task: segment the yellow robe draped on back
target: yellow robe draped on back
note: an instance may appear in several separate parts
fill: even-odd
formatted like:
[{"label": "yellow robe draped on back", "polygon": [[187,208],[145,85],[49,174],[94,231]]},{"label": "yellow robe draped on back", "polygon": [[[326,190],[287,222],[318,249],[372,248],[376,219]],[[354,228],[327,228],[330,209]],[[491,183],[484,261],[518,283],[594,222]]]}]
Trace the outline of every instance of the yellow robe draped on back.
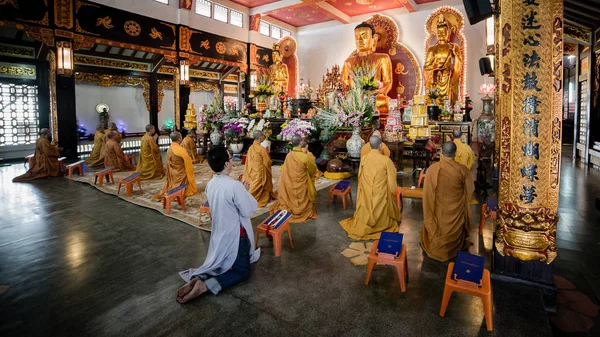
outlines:
[{"label": "yellow robe draped on back", "polygon": [[395,191],[397,186],[396,179],[396,169],[390,158],[382,154],[377,150],[372,150],[361,159],[359,170],[358,183],[358,191],[356,205],[356,210],[353,217],[342,220],[340,224],[348,233],[348,237],[358,240],[366,240],[379,239],[381,232],[386,231],[397,231],[401,213],[395,201]]},{"label": "yellow robe draped on back", "polygon": [[258,202],[258,207],[263,207],[267,205],[273,195],[272,170],[271,168],[272,162],[268,152],[258,141],[254,141],[253,145],[249,149],[247,153],[246,162],[243,175],[245,180],[250,181],[250,187],[248,191]]},{"label": "yellow robe draped on back", "polygon": [[292,152],[288,153],[281,168],[281,176],[279,181],[278,198],[269,210],[272,215],[279,210],[285,210],[293,213],[289,221],[293,223],[304,222],[310,219],[317,219],[317,214],[315,206],[316,194],[316,189],[314,183],[315,175],[317,168],[314,157],[306,153],[300,148],[294,148]]},{"label": "yellow robe draped on back", "polygon": [[192,161],[192,163],[197,163],[201,160],[198,157],[196,147],[196,143],[194,139],[189,135],[187,135],[183,140],[180,146],[187,150],[190,157]]},{"label": "yellow robe draped on back", "polygon": [[165,176],[160,150],[153,136],[147,132],[142,138],[138,163],[136,168],[136,172],[140,172],[140,179],[142,180],[159,179]]},{"label": "yellow robe draped on back", "polygon": [[120,145],[114,139],[109,139],[106,143],[105,147],[104,162],[104,166],[107,167],[114,166],[116,169],[116,171],[132,171],[136,169],[126,158]]},{"label": "yellow robe draped on back", "polygon": [[85,161],[88,167],[92,167],[99,166],[104,164],[104,155],[105,135],[103,132],[97,131],[94,138],[94,145],[91,153]]},{"label": "yellow robe draped on back", "polygon": [[197,194],[197,188],[194,175],[194,168],[190,157],[187,152],[179,143],[172,142],[167,152],[167,157],[166,174],[167,178],[163,187],[160,192],[159,192],[152,197],[152,201],[162,201],[166,193],[170,190],[183,184],[187,185],[185,192],[185,197]]},{"label": "yellow robe draped on back", "polygon": [[465,144],[459,139],[455,139],[454,142],[457,147],[455,159],[456,162],[466,166],[469,169],[471,169],[476,160],[475,154],[469,145]]},{"label": "yellow robe draped on back", "polygon": [[43,178],[61,176],[60,167],[58,160],[59,155],[58,148],[52,144],[48,138],[41,136],[36,143],[36,147],[33,161],[28,171],[24,174],[13,179],[12,182],[19,182]]},{"label": "yellow robe draped on back", "polygon": [[[366,154],[370,153],[372,149],[369,143],[366,143],[361,149],[360,158],[362,159]],[[381,144],[381,148],[379,152],[385,156],[390,157],[391,153],[388,147],[383,143]]]},{"label": "yellow robe draped on back", "polygon": [[470,170],[463,165],[458,163],[452,158],[441,157],[440,162],[432,164],[427,171],[423,192],[423,206],[424,224],[420,234],[422,248],[430,258],[444,262],[455,257],[458,251],[468,247],[468,239],[471,214],[470,202],[474,188],[473,178]]}]

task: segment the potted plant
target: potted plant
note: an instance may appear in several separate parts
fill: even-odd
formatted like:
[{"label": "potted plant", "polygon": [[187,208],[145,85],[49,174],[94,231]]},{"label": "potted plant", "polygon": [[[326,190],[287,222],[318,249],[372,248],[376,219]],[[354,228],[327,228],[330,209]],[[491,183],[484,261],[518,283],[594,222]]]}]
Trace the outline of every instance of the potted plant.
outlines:
[{"label": "potted plant", "polygon": [[254,91],[254,95],[257,100],[257,109],[260,113],[267,110],[267,105],[266,101],[268,97],[273,96],[274,92],[272,88],[272,83],[270,74],[267,72],[262,72],[257,74],[257,86]]},{"label": "potted plant", "polygon": [[311,132],[316,129],[311,122],[296,118],[290,120],[286,122],[282,125],[282,129],[279,135],[283,141],[287,141],[291,140],[294,135],[298,135],[306,139],[310,136]]},{"label": "potted plant", "polygon": [[244,125],[241,121],[233,120],[226,123],[223,127],[223,132],[228,143],[229,144],[229,148],[233,154],[238,154],[242,152],[243,146]]},{"label": "potted plant", "polygon": [[220,129],[223,124],[223,118],[225,117],[225,113],[221,107],[221,103],[220,96],[216,93],[210,106],[206,109],[205,113],[206,121],[206,126],[212,126],[212,131],[210,135],[210,140],[213,145],[221,145],[223,141],[223,137],[221,136]]},{"label": "potted plant", "polygon": [[437,99],[440,97],[439,88],[429,88],[425,91],[430,100],[430,104],[427,108],[428,115],[429,119],[434,121],[438,120],[440,113],[440,109],[437,103]]}]

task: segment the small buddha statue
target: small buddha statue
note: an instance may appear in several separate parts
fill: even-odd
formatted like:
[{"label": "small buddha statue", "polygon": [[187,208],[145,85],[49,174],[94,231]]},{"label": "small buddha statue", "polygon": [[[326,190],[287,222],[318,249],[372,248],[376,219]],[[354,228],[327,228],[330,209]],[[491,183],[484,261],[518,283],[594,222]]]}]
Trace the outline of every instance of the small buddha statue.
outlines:
[{"label": "small buddha statue", "polygon": [[273,64],[269,67],[269,71],[273,84],[273,88],[276,94],[282,93],[287,93],[289,77],[288,68],[286,64],[282,63],[282,58],[280,52],[280,47],[276,42],[273,46],[272,58]]},{"label": "small buddha statue", "polygon": [[459,85],[461,74],[462,53],[459,46],[449,41],[450,35],[452,28],[445,18],[443,14],[439,14],[436,20],[436,31],[437,43],[427,49],[426,58],[424,66],[425,87],[428,89],[438,88],[441,97],[448,97],[452,106],[457,100],[459,92]]},{"label": "small buddha statue", "polygon": [[376,100],[376,106],[380,113],[387,114],[388,110],[389,98],[386,94],[391,90],[393,79],[393,75],[392,63],[389,55],[384,53],[375,53],[377,42],[379,37],[375,32],[375,28],[370,24],[364,22],[355,27],[355,41],[358,54],[350,57],[346,59],[342,68],[341,79],[344,84],[348,86],[352,86],[352,71],[356,66],[362,62],[368,62],[376,65],[375,80],[383,83],[378,90]]}]

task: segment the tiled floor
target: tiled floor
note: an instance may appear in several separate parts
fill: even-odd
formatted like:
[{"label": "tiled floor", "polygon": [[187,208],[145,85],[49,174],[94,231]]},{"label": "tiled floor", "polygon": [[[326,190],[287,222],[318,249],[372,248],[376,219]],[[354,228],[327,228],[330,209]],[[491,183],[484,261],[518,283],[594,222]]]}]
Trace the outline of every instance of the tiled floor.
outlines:
[{"label": "tiled floor", "polygon": [[[13,185],[11,178],[25,171],[22,164],[0,167],[0,336],[153,336],[158,335],[189,336],[252,336],[366,336],[389,335],[412,336],[487,336],[481,301],[464,295],[453,295],[445,319],[438,316],[447,264],[427,259],[420,248],[418,234],[422,221],[421,201],[406,199],[401,226],[408,247],[409,277],[407,293],[401,293],[393,270],[384,266],[374,269],[369,287],[364,284],[366,266],[355,266],[340,253],[352,242],[336,222],[352,215],[352,210],[344,211],[341,205],[326,205],[326,192],[318,195],[319,220],[292,226],[294,250],[284,243],[282,256],[275,259],[270,242],[261,239],[263,253],[249,280],[216,296],[207,295],[184,306],[175,303],[175,292],[182,284],[177,271],[202,264],[209,241],[209,234],[98,191],[92,187],[60,178]],[[561,218],[558,228],[559,259],[556,263],[556,273],[565,277],[597,304],[600,291],[600,243],[599,213],[593,207],[593,197],[600,195],[600,173],[574,167],[566,157],[562,165]],[[494,281],[494,336],[551,336],[552,328],[537,289]],[[471,252],[484,255],[488,261],[492,247],[492,223],[488,222],[483,237],[477,235],[478,207],[474,207]],[[398,178],[405,187],[417,183],[407,175]],[[265,216],[252,221],[256,226]]]}]

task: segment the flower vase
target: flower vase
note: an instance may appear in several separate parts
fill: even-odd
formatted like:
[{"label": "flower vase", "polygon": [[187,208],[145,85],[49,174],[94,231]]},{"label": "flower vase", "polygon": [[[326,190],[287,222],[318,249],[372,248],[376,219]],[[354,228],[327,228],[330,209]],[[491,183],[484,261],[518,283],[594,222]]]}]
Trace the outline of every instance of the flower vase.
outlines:
[{"label": "flower vase", "polygon": [[360,153],[362,148],[365,143],[365,142],[360,136],[361,127],[353,127],[352,136],[348,139],[346,143],[347,151],[350,157],[355,158],[360,158]]},{"label": "flower vase", "polygon": [[221,134],[217,125],[213,125],[212,127],[212,131],[210,135],[210,140],[213,146],[215,146],[222,145],[223,141],[223,137]]},{"label": "flower vase", "polygon": [[230,150],[233,154],[239,154],[242,152],[243,148],[243,143],[232,143],[228,145]]}]

